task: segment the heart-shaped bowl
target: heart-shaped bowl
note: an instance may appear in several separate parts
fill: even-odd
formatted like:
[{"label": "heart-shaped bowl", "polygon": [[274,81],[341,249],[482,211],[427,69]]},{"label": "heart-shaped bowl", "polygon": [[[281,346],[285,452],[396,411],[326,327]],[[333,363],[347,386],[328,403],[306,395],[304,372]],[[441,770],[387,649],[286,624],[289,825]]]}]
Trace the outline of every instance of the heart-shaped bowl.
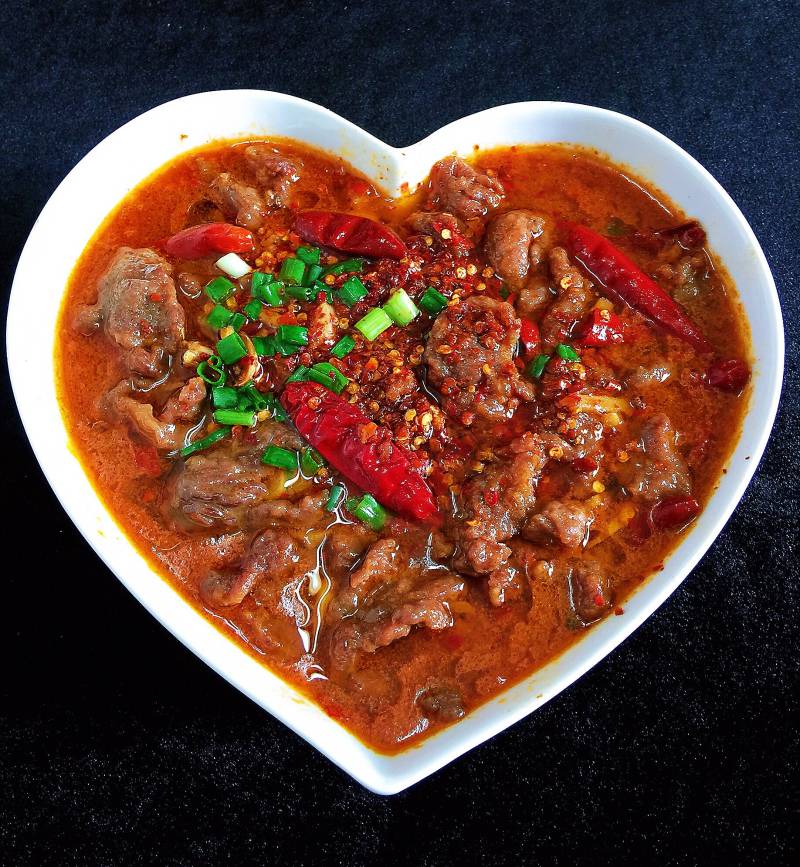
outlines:
[{"label": "heart-shaped bowl", "polygon": [[[245,90],[195,94],[161,105],[122,126],[88,153],[57,188],[35,223],[20,258],[11,293],[7,325],[8,366],[20,414],[37,459],[66,512],[100,557],[141,603],[201,659],[368,788],[384,795],[404,789],[533,711],[597,663],[644,621],[679,585],[710,546],[739,501],[762,454],[776,413],[783,368],[783,327],[773,278],[758,242],[737,206],[706,170],[670,140],[636,120],[606,110],[574,104],[535,102],[499,106],[451,123],[413,146],[397,149],[386,144],[328,110],[296,98],[272,92]],[[94,490],[70,446],[58,403],[53,359],[58,310],[72,268],[100,223],[128,192],[157,168],[181,153],[217,138],[292,137],[343,157],[393,195],[422,181],[433,163],[444,155],[503,145],[564,142],[596,148],[651,182],[707,228],[709,242],[736,281],[752,335],[754,366],[751,403],[727,471],[692,530],[659,571],[626,600],[624,616],[606,618],[559,657],[455,724],[403,753],[389,756],[374,752],[218,630],[153,570],[121,531]],[[37,340],[30,340],[30,324],[35,323]]]}]

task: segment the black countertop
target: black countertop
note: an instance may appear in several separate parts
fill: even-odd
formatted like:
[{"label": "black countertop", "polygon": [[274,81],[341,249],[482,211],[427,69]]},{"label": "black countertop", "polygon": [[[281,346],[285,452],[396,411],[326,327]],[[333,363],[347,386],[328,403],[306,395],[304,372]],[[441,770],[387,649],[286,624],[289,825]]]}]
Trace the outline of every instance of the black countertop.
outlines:
[{"label": "black countertop", "polygon": [[325,105],[394,145],[409,144],[455,118],[496,104],[527,99],[566,100],[611,108],[639,118],[672,138],[710,169],[741,207],[764,247],[781,293],[787,333],[787,371],[781,413],[764,459],[738,510],[701,563],[662,608],[605,661],[541,710],[409,791],[388,799],[370,794],[211,672],[156,623],[105,569],[64,515],[32,457],[4,380],[0,418],[4,456],[2,677],[0,692],[0,860],[10,864],[201,864],[227,862],[358,864],[534,863],[781,864],[797,858],[798,564],[798,204],[798,16],[797,2],[569,2],[560,4],[437,2],[220,4],[148,2],[40,4],[11,0],[0,12],[3,155],[0,167],[2,284],[6,293],[26,234],[50,193],[79,158],[116,127],[154,105],[189,92],[250,86],[288,92]]}]

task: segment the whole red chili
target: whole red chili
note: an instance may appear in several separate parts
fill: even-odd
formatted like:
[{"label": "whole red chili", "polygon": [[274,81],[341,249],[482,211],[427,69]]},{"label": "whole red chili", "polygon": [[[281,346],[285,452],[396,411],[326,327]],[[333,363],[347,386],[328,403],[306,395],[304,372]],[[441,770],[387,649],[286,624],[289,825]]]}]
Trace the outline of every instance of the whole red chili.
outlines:
[{"label": "whole red chili", "polygon": [[700,513],[700,506],[697,500],[691,497],[676,497],[663,500],[655,505],[650,512],[650,521],[656,530],[675,529],[682,527],[695,518]]},{"label": "whole red chili", "polygon": [[[298,381],[287,383],[280,399],[298,431],[332,466],[366,492],[370,493],[383,505],[400,515],[417,520],[438,521],[439,515],[434,496],[424,479],[412,468],[408,453],[393,441],[389,429],[375,424],[356,407],[318,383]],[[359,434],[368,426],[374,426],[374,433],[364,442]]]},{"label": "whole red chili", "polygon": [[708,385],[726,391],[738,393],[747,385],[750,377],[749,367],[742,361],[738,359],[717,360],[710,365],[705,375],[705,380]]},{"label": "whole red chili", "polygon": [[350,214],[319,210],[307,210],[297,214],[294,226],[296,232],[307,242],[349,253],[374,258],[401,258],[407,253],[405,245],[398,235],[386,226],[374,220]]},{"label": "whole red chili", "polygon": [[584,346],[599,347],[624,342],[623,324],[619,317],[611,311],[594,308],[580,324],[577,329],[575,335]]},{"label": "whole red chili", "polygon": [[595,279],[611,292],[669,332],[688,343],[700,352],[711,352],[711,346],[697,326],[674,300],[633,262],[603,236],[586,227],[564,221],[562,227],[566,233],[566,245],[569,253],[580,262]]},{"label": "whole red chili", "polygon": [[218,254],[231,253],[246,253],[252,251],[254,242],[252,233],[246,229],[226,223],[217,222],[201,224],[187,228],[168,238],[160,241],[158,245],[169,255],[181,259],[195,259]]}]

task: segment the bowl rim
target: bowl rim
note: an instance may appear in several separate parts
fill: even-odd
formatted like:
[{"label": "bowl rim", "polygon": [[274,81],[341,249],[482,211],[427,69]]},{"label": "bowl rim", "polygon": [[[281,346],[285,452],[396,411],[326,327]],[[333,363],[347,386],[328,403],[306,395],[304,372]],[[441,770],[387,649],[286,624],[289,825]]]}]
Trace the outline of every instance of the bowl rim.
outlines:
[{"label": "bowl rim", "polygon": [[[554,101],[517,102],[493,107],[450,122],[414,144],[401,148],[393,147],[326,108],[299,98],[270,91],[246,89],[200,92],[163,103],[135,117],[105,137],[80,160],[52,193],[32,228],[21,252],[10,294],[6,330],[9,377],[23,425],[39,465],[66,513],[108,568],[166,628],[223,677],[303,737],[336,764],[376,794],[393,794],[415,783],[533,711],[570,684],[608,654],[649,617],[682,582],[716,538],[740,500],[763,454],[775,419],[783,378],[784,336],[780,304],[771,270],[751,227],[727,192],[698,161],[661,133],[627,115],[592,106]],[[265,101],[290,110],[292,106],[333,123],[400,166],[411,154],[425,152],[471,123],[495,119],[504,114],[556,111],[580,115],[591,122],[610,121],[625,132],[639,131],[669,151],[672,157],[688,165],[716,194],[752,249],[761,282],[772,344],[754,387],[763,392],[761,423],[748,447],[750,459],[742,468],[715,517],[700,535],[694,530],[683,539],[669,561],[679,552],[685,553],[671,578],[662,580],[645,605],[626,607],[626,618],[606,618],[566,651],[584,645],[590,636],[597,636],[582,661],[566,666],[568,673],[556,678],[557,684],[469,730],[462,721],[399,754],[385,755],[373,751],[344,728],[347,738],[335,738],[326,725],[318,732],[299,722],[274,700],[267,700],[236,673],[245,663],[225,656],[218,646],[206,647],[188,624],[197,617],[243,657],[251,659],[245,650],[214,626],[153,569],[151,573],[172,595],[147,591],[123,570],[87,523],[80,509],[80,495],[69,490],[36,425],[31,409],[30,385],[20,359],[18,331],[24,312],[22,293],[36,266],[33,259],[47,220],[69,194],[74,180],[90,169],[100,153],[113,151],[133,130],[176,109],[231,97]],[[316,712],[308,719],[317,726],[319,714],[339,728],[316,704],[311,703]],[[489,705],[497,704],[521,683],[491,699]],[[188,610],[190,617],[168,608],[176,602]],[[251,660],[261,671],[286,684],[259,662]],[[534,684],[543,668],[521,682]],[[474,719],[488,705],[482,705],[465,719]],[[124,543],[142,557],[123,533]],[[104,505],[86,478],[103,511]],[[58,290],[59,301],[63,298],[64,284]],[[72,265],[84,251],[78,249]]]}]

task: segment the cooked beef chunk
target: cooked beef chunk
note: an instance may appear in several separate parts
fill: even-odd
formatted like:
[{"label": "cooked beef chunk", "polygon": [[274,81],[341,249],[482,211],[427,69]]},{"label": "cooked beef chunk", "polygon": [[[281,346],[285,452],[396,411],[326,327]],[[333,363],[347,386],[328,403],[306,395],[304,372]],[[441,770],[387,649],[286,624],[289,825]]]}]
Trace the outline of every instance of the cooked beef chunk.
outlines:
[{"label": "cooked beef chunk", "polygon": [[326,539],[322,554],[326,571],[335,578],[342,578],[350,572],[374,538],[374,534],[361,524],[335,524],[326,532]]},{"label": "cooked beef chunk", "polygon": [[166,504],[169,516],[180,525],[189,528],[218,529],[251,526],[257,515],[256,506],[276,497],[276,481],[283,478],[282,471],[264,465],[259,461],[264,449],[271,443],[288,448],[299,449],[302,445],[301,439],[284,425],[268,421],[260,423],[252,432],[247,432],[243,439],[232,438],[219,443],[211,450],[194,455],[177,465],[169,481]]},{"label": "cooked beef chunk", "polygon": [[450,627],[454,621],[448,603],[461,593],[464,586],[463,579],[452,573],[415,585],[413,580],[434,574],[426,570],[416,576],[404,569],[399,580],[386,582],[370,594],[368,603],[359,606],[332,631],[330,641],[330,656],[335,667],[343,669],[350,668],[358,651],[372,653],[409,634],[413,626],[420,625],[436,631]]},{"label": "cooked beef chunk", "polygon": [[531,268],[537,268],[543,260],[548,242],[548,226],[544,217],[528,210],[512,210],[494,217],[489,225],[484,242],[484,251],[490,265],[512,290],[520,290],[527,281]]},{"label": "cooked beef chunk", "polygon": [[477,574],[489,574],[503,566],[511,555],[511,549],[503,543],[515,535],[535,505],[537,483],[547,459],[541,439],[535,434],[527,433],[510,444],[507,457],[498,455],[498,462],[468,479],[462,489],[459,517],[451,521],[447,527],[448,535],[458,543],[461,549],[456,562],[456,568],[465,568]]},{"label": "cooked beef chunk", "polygon": [[113,416],[128,424],[134,430],[158,449],[170,451],[183,447],[189,424],[197,421],[201,407],[206,395],[205,383],[198,377],[193,377],[169,398],[162,412],[157,417],[151,404],[137,400],[131,394],[130,384],[126,381],[121,382],[106,395],[102,402],[104,408]]},{"label": "cooked beef chunk", "polygon": [[[239,605],[251,591],[258,580],[264,579],[273,582],[285,582],[306,571],[301,566],[301,551],[299,543],[284,529],[268,528],[255,537],[246,556],[238,569],[228,573],[213,573],[200,586],[201,599],[207,606],[215,608]],[[307,567],[313,557],[313,552],[306,552]]]},{"label": "cooked beef chunk", "polygon": [[528,317],[538,317],[542,310],[552,301],[555,296],[547,284],[538,280],[534,280],[521,289],[517,298],[516,306],[520,315]]},{"label": "cooked beef chunk", "polygon": [[392,370],[391,374],[384,380],[385,384],[385,396],[390,403],[398,403],[404,398],[415,393],[419,389],[419,384],[413,371],[407,367],[400,367]]},{"label": "cooked beef chunk", "polygon": [[552,500],[538,513],[530,518],[521,532],[522,537],[535,542],[553,540],[568,548],[580,548],[586,543],[594,516],[591,508],[585,502]]},{"label": "cooked beef chunk", "polygon": [[421,692],[415,702],[426,715],[442,722],[452,722],[462,718],[465,714],[463,697],[457,687],[441,685],[429,687]]},{"label": "cooked beef chunk", "polygon": [[499,206],[504,193],[503,187],[498,179],[479,172],[463,160],[452,155],[439,161],[432,168],[430,175],[430,190],[427,205],[433,210],[443,211],[463,220],[485,216],[489,210]]},{"label": "cooked beef chunk", "polygon": [[276,207],[283,207],[287,205],[292,183],[299,181],[301,164],[298,158],[289,158],[276,152],[274,148],[266,144],[253,144],[245,149],[245,158],[248,165],[253,172],[260,187],[263,191],[266,205]]},{"label": "cooked beef chunk", "polygon": [[510,418],[521,400],[528,401],[534,398],[533,386],[521,377],[514,363],[514,355],[519,340],[520,324],[510,304],[489,298],[473,296],[456,306],[446,308],[436,319],[429,335],[424,357],[428,367],[429,382],[442,394],[442,405],[447,413],[464,421],[463,414],[472,410],[483,417],[491,419]]},{"label": "cooked beef chunk", "polygon": [[350,574],[350,586],[362,596],[368,592],[376,582],[385,581],[395,572],[399,553],[399,545],[393,538],[384,538],[371,545],[359,566]]},{"label": "cooked beef chunk", "polygon": [[550,250],[549,261],[551,275],[555,285],[557,295],[548,308],[540,323],[541,340],[545,350],[550,351],[559,343],[566,341],[573,326],[585,315],[592,299],[592,293],[590,285],[579,269],[572,265],[565,250],[559,246]]},{"label": "cooked beef chunk", "polygon": [[544,581],[553,581],[563,584],[568,595],[570,606],[581,624],[588,625],[600,618],[611,603],[608,579],[597,562],[591,559],[584,557],[580,559],[552,560],[540,560],[533,565],[532,570],[535,580]]},{"label": "cooked beef chunk", "polygon": [[177,285],[180,292],[185,296],[192,299],[197,298],[202,294],[204,282],[198,275],[188,272],[179,272],[177,279]]},{"label": "cooked beef chunk", "polygon": [[153,250],[145,248],[138,249],[120,247],[99,283],[97,302],[80,310],[75,324],[79,330],[86,332],[102,327],[105,334],[121,350],[123,362],[131,373],[149,379],[157,378],[163,375],[169,363],[169,356],[177,351],[184,336],[185,320],[184,311],[177,299],[169,263]]},{"label": "cooked beef chunk", "polygon": [[260,193],[254,188],[249,186],[238,180],[228,173],[222,173],[215,178],[209,186],[208,195],[228,217],[234,218],[237,224],[252,230],[259,228],[263,223],[266,205]]},{"label": "cooked beef chunk", "polygon": [[453,233],[464,234],[466,230],[464,223],[452,214],[445,212],[436,212],[420,211],[412,214],[406,221],[409,228],[415,232],[432,236],[441,234],[442,229],[448,229]]},{"label": "cooked beef chunk", "polygon": [[676,432],[666,414],[660,413],[653,416],[643,424],[640,435],[644,453],[625,466],[629,475],[625,480],[629,492],[647,502],[652,503],[667,497],[679,494],[688,494],[691,490],[690,474],[685,462],[678,449]]}]

